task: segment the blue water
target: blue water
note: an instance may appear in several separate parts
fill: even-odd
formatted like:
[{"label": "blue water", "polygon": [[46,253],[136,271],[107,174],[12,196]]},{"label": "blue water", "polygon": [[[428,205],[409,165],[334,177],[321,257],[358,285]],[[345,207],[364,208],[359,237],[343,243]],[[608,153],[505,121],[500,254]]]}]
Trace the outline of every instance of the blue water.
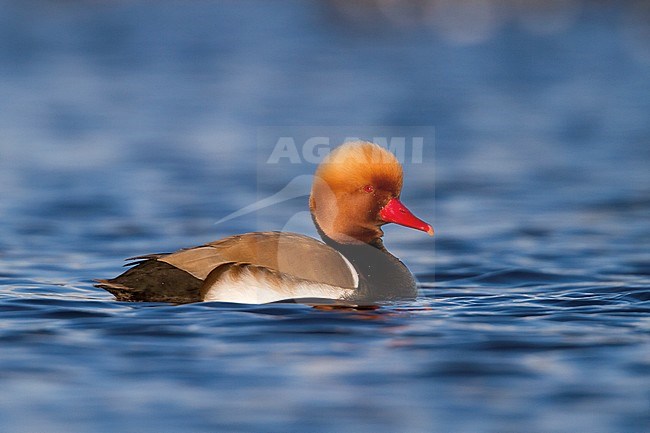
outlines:
[{"label": "blue water", "polygon": [[[345,6],[345,2],[306,1],[176,2],[16,1],[0,1],[0,432],[374,432],[649,432],[650,426],[650,41],[643,3],[572,2],[538,11],[483,2],[477,13]],[[386,245],[409,266],[419,279],[420,297],[414,302],[382,305],[379,309],[326,311],[300,305],[255,306],[213,303],[181,305],[119,303],[91,282],[119,274],[124,257],[191,246],[232,234],[261,229],[292,229],[313,235],[304,196],[215,225],[216,221],[298,180],[304,192],[315,165],[301,158],[300,163],[268,164],[274,135],[344,135],[351,124],[386,135],[426,137],[422,161],[405,160],[404,203],[436,228],[435,238],[402,228],[387,228]]]}]

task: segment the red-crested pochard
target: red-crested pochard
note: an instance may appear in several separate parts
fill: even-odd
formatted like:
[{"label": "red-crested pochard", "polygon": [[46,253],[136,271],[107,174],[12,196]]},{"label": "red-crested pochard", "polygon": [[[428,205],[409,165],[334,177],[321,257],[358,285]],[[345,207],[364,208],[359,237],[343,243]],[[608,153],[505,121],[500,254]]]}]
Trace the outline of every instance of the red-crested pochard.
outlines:
[{"label": "red-crested pochard", "polygon": [[399,200],[403,179],[402,167],[394,155],[376,144],[365,142],[348,142],[335,149],[319,166],[314,177],[309,203],[313,220],[323,242],[300,234],[279,232],[257,232],[238,235],[169,254],[148,255],[134,258],[133,267],[114,279],[98,281],[97,285],[112,293],[118,300],[184,303],[200,301],[217,301],[255,304],[302,299],[326,299],[356,304],[364,304],[415,297],[417,293],[414,277],[403,263],[387,251],[383,244],[381,225],[394,223],[433,234],[433,227],[413,215]]}]

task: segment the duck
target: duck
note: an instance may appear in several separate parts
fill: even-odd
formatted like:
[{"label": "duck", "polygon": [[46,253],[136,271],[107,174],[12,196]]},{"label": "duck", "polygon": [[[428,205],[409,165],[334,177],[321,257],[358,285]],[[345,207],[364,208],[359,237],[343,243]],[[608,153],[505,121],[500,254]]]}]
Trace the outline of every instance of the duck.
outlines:
[{"label": "duck", "polygon": [[130,268],[116,278],[95,280],[97,286],[110,292],[118,301],[141,302],[162,302],[179,304],[206,301],[246,304],[264,304],[278,302],[325,302],[355,305],[370,305],[383,302],[412,299],[417,296],[416,279],[405,264],[387,250],[383,243],[382,225],[393,223],[434,235],[432,226],[415,216],[400,200],[403,181],[403,167],[392,152],[372,142],[353,141],[342,144],[329,153],[316,169],[309,198],[310,214],[321,240],[295,233],[275,231],[238,234],[199,246],[182,249],[172,253],[143,255],[126,259]]}]

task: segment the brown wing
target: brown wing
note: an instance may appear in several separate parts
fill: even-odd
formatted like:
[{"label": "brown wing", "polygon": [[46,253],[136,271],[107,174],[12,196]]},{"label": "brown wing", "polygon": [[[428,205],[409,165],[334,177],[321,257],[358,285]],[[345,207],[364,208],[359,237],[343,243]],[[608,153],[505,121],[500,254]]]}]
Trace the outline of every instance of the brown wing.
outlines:
[{"label": "brown wing", "polygon": [[156,259],[167,263],[203,281],[211,271],[225,263],[245,263],[279,272],[303,280],[316,282],[338,287],[353,289],[358,285],[358,277],[344,257],[337,251],[321,242],[306,236],[292,233],[272,232],[257,232],[233,236],[199,247],[182,250]]}]

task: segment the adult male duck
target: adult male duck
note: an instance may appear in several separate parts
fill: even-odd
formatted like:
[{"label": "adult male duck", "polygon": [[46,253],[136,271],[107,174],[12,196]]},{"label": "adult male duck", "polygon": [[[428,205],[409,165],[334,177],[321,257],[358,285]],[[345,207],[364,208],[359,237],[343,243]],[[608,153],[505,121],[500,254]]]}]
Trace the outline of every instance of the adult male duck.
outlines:
[{"label": "adult male duck", "polygon": [[417,293],[415,279],[407,267],[383,246],[381,225],[395,223],[434,235],[432,226],[416,217],[399,201],[403,180],[402,167],[393,154],[379,146],[368,142],[348,142],[336,149],[319,165],[314,178],[309,203],[313,220],[323,242],[300,234],[279,232],[257,232],[238,235],[169,254],[157,254],[133,258],[133,267],[114,279],[98,281],[98,287],[104,288],[121,301],[145,301],[183,303],[201,301],[217,301],[256,304],[299,299],[327,299],[345,303],[362,304],[415,297]]}]

